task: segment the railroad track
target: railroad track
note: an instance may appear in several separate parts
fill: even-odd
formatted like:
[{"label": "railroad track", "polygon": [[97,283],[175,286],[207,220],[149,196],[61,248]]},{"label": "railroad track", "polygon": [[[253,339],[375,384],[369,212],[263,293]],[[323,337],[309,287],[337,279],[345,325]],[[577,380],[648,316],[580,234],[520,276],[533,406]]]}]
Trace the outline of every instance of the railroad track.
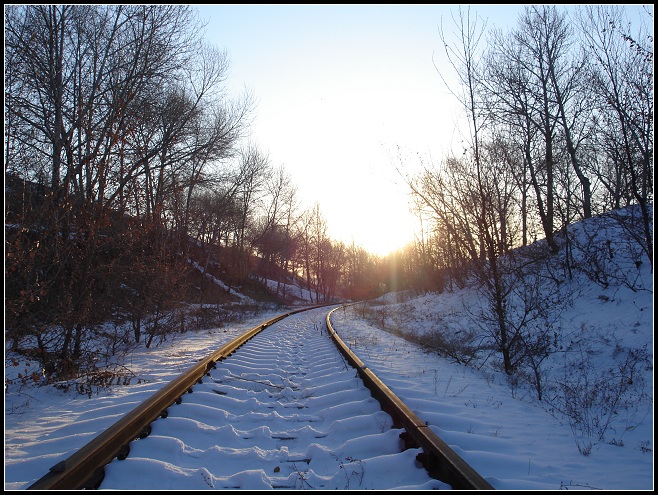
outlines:
[{"label": "railroad track", "polygon": [[[279,489],[359,489],[376,487],[377,480],[368,479],[367,459],[383,455],[391,456],[394,473],[404,487],[442,488],[448,485],[455,489],[494,489],[442,441],[369,370],[340,339],[330,323],[331,312],[321,306],[284,313],[252,329],[201,361],[67,459],[59,463],[27,489],[165,489],[176,485],[169,477],[175,470],[199,481],[199,474],[210,488],[225,489],[245,488],[245,472],[256,473],[263,487]],[[161,469],[162,487],[154,487],[148,479],[133,475],[155,466],[176,466]],[[236,444],[240,451],[259,453],[245,458],[250,465],[236,464]],[[364,437],[374,446],[369,453],[357,439]],[[337,438],[344,438],[345,431],[350,431],[350,440],[337,445]],[[345,486],[336,485],[341,476]],[[199,428],[205,432],[200,441]],[[282,422],[289,426],[277,429]]]}]

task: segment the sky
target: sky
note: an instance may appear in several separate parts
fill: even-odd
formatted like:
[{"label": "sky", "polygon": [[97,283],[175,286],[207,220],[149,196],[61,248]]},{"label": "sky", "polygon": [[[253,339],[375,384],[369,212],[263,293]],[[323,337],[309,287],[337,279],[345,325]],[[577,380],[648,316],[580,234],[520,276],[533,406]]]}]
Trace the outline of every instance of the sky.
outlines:
[{"label": "sky", "polygon": [[[571,281],[560,284],[560,297],[569,303],[556,313],[556,349],[543,363],[545,393],[558,390],[560,383],[582,383],[583,395],[571,397],[572,416],[560,415],[554,400],[537,401],[532,389],[507,379],[494,356],[479,357],[469,365],[455,363],[396,335],[393,329],[404,328],[418,337],[455,336],[478,325],[470,316],[483,299],[471,286],[442,293],[390,293],[368,304],[334,311],[331,325],[363,362],[430,428],[497,490],[653,490],[653,275],[646,261],[636,268],[622,234],[595,218],[587,222],[589,235],[599,235],[594,246],[611,239],[616,267],[608,266],[610,274],[630,276],[603,288],[577,273]],[[127,460],[110,463],[101,489],[261,489],[283,486],[293,489],[438,489],[449,488],[414,465],[415,450],[400,452],[394,448],[398,433],[332,346],[323,325],[327,309],[317,309],[289,317],[271,326],[214,369],[211,378],[195,385],[180,405],[172,405],[168,417],[155,420],[151,436],[133,443]],[[5,490],[23,490],[47,473],[50,467],[65,459],[204,356],[279,312],[271,309],[240,323],[177,334],[149,350],[140,345],[107,368],[128,371],[130,384],[93,388],[89,396],[59,387],[22,384],[18,374],[28,375],[38,367],[6,351],[5,358]],[[634,364],[633,385],[617,402],[613,413],[596,403],[586,406],[583,398],[615,390],[619,370]],[[384,331],[366,318],[367,309],[386,325]],[[649,364],[626,357],[649,351]],[[587,429],[605,425],[603,436],[587,435]],[[571,228],[578,237],[586,230]],[[282,348],[281,354],[270,352],[273,347]],[[574,261],[582,254],[573,250]]]},{"label": "sky", "polygon": [[[230,5],[197,5],[201,20],[208,22],[204,39],[216,46],[226,49],[230,59],[230,74],[226,87],[237,96],[246,88],[252,92],[257,102],[251,138],[269,157],[274,166],[283,165],[291,175],[304,205],[311,208],[318,201],[332,238],[350,245],[354,243],[373,253],[382,255],[409,244],[419,230],[417,218],[409,211],[409,194],[398,168],[410,176],[424,163],[436,162],[460,147],[464,123],[457,102],[444,85],[442,78],[454,89],[458,87],[444,51],[439,31],[441,24],[450,41],[456,30],[452,20],[460,6],[455,4],[303,5]],[[469,8],[491,27],[512,29],[524,5],[474,4]]]},{"label": "sky", "polygon": [[[424,159],[441,157],[458,137],[454,129],[460,115],[453,98],[445,89],[435,66],[444,59],[438,28],[441,22],[451,23],[451,11],[456,13],[457,6],[442,5],[198,5],[200,19],[208,21],[205,40],[227,50],[230,60],[230,76],[227,84],[236,95],[247,88],[255,95],[257,106],[252,131],[252,138],[275,166],[282,165],[289,171],[305,205],[311,206],[318,200],[333,239],[356,244],[376,254],[386,254],[413,241],[417,220],[410,212],[407,190],[396,168],[400,154],[417,166],[419,153]],[[499,26],[515,18],[521,6],[473,6],[484,16],[491,16]],[[449,80],[453,76],[442,68],[443,76]]]}]

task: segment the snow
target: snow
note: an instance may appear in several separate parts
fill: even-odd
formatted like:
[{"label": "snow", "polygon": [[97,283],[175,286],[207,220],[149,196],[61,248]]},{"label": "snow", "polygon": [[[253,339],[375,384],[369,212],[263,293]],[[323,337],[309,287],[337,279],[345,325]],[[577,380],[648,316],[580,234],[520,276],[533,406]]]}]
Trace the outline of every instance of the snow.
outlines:
[{"label": "snow", "polygon": [[237,297],[243,302],[255,302],[253,299],[235,290],[231,289],[225,284],[220,280],[215,277],[209,273],[203,273],[205,272],[202,266],[196,262],[188,258],[188,262],[196,269],[202,273],[214,283],[223,289],[229,292]]},{"label": "snow", "polygon": [[[647,263],[630,266],[609,267],[608,285],[593,283],[580,274],[560,286],[559,305],[549,307],[560,350],[542,362],[546,397],[538,402],[535,390],[526,381],[511,381],[501,369],[497,355],[478,356],[467,365],[427,350],[411,340],[430,342],[436,335],[453,336],[478,328],[474,316],[483,297],[470,285],[438,293],[394,293],[367,304],[357,304],[336,310],[330,319],[334,328],[361,360],[459,455],[498,490],[555,490],[562,489],[653,490],[653,276]],[[291,355],[256,365],[238,352],[213,370],[213,381],[196,386],[180,405],[172,405],[169,417],[156,420],[149,438],[133,442],[128,459],[110,463],[102,489],[271,489],[445,489],[451,487],[430,478],[415,463],[416,449],[395,452],[396,430],[336,352],[325,347],[330,343],[323,326],[327,309],[317,309],[287,318],[263,331],[263,338],[286,334]],[[69,456],[207,354],[277,313],[270,310],[238,324],[175,335],[154,348],[135,347],[122,361],[129,383],[81,389],[34,385],[24,378],[39,370],[35,363],[5,352],[5,490],[24,490],[48,472],[49,468]],[[616,403],[608,409],[586,402],[586,395],[569,395],[570,401],[559,400],[560,387],[597,393]],[[617,379],[632,366],[633,387],[616,396]],[[343,407],[327,409],[319,392],[339,394]],[[225,398],[221,414],[206,408],[205,397]],[[633,249],[613,236],[618,261]],[[209,414],[191,416],[183,407],[195,405]],[[168,428],[186,433],[175,441]],[[308,378],[295,372],[308,366]],[[202,387],[218,387],[225,395]],[[294,347],[302,343],[313,353]],[[627,262],[638,261],[630,253]],[[322,435],[333,440],[325,444]]]},{"label": "snow", "polygon": [[268,279],[265,282],[269,289],[274,293],[285,295],[287,297],[307,303],[314,301],[316,298],[309,290],[298,286],[284,283]]}]

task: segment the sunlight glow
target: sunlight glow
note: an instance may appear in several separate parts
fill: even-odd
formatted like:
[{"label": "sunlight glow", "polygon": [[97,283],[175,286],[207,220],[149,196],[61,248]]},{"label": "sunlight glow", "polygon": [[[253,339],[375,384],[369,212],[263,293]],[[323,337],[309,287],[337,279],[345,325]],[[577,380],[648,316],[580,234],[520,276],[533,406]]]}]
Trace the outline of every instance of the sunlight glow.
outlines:
[{"label": "sunlight glow", "polygon": [[404,247],[413,241],[417,220],[408,210],[406,203],[406,198],[391,186],[384,183],[363,185],[358,182],[354,182],[343,188],[338,204],[334,204],[327,214],[328,223],[338,238],[348,245],[354,244],[373,254],[384,256]]},{"label": "sunlight glow", "polygon": [[294,166],[294,178],[307,205],[319,201],[332,236],[348,244],[354,243],[374,254],[385,255],[413,241],[418,221],[409,211],[409,191],[396,170],[395,148],[399,145],[413,149],[424,149],[424,143],[432,141],[440,128],[439,118],[446,115],[440,111],[438,98],[431,93],[431,88],[409,85],[380,84],[364,77],[351,83],[341,78],[321,86],[297,87],[296,99],[303,99],[303,105],[290,105],[293,95],[284,92],[277,104],[264,108],[256,125],[258,135],[263,136],[272,155],[285,156],[284,166]]},{"label": "sunlight glow", "polygon": [[232,93],[239,94],[246,86],[256,98],[256,109],[251,130],[252,139],[267,153],[274,166],[285,166],[307,208],[318,202],[333,239],[356,244],[373,253],[384,254],[413,242],[416,222],[408,207],[408,191],[398,176],[395,150],[399,146],[414,153],[444,155],[454,139],[457,117],[455,97],[447,93],[440,76],[450,79],[451,70],[439,75],[433,62],[443,49],[437,27],[449,10],[442,6],[358,6],[199,6],[201,16],[209,20],[208,40],[228,50],[231,61],[231,75],[228,82]]}]

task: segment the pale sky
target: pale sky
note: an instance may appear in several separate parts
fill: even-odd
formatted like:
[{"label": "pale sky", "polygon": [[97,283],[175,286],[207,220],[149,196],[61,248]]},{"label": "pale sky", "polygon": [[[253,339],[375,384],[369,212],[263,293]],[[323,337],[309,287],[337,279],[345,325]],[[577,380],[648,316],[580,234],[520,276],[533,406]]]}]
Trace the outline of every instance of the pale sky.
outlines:
[{"label": "pale sky", "polygon": [[[452,145],[458,146],[461,137],[455,129],[460,115],[455,99],[446,89],[435,67],[435,62],[447,80],[453,77],[454,70],[447,64],[439,32],[442,18],[445,32],[455,31],[451,13],[457,15],[457,5],[197,5],[201,19],[207,21],[206,40],[227,51],[230,59],[230,74],[227,84],[230,94],[238,95],[246,88],[253,92],[257,102],[250,138],[275,166],[283,165],[297,187],[304,206],[311,206],[318,200],[332,238],[349,244],[353,241],[373,253],[384,254],[405,245],[413,239],[417,223],[408,206],[408,191],[396,170],[399,147],[408,171],[420,165],[420,159],[437,161],[448,154]],[[487,25],[503,28],[513,27],[524,5],[471,5],[471,11],[489,20]]]}]

